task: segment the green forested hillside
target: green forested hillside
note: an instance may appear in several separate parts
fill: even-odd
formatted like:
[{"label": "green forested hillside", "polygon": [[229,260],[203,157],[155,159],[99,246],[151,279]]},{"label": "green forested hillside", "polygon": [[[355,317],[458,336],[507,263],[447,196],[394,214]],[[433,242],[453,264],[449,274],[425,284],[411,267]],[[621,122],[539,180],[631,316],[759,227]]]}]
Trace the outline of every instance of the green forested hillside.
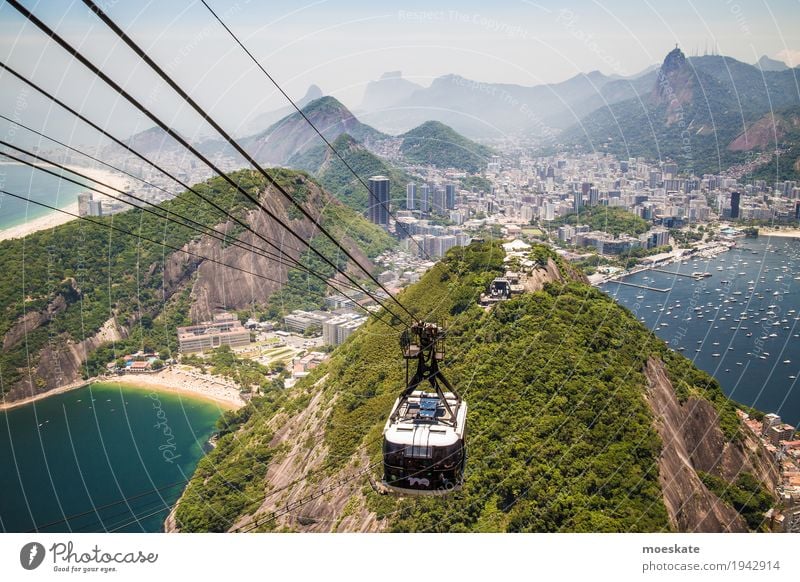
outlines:
[{"label": "green forested hillside", "polygon": [[[38,364],[38,353],[47,345],[62,345],[67,341],[79,342],[93,335],[112,316],[129,332],[126,340],[103,346],[91,354],[83,375],[92,375],[121,353],[146,347],[157,350],[175,350],[175,326],[188,324],[192,275],[200,262],[199,258],[180,254],[178,261],[181,266],[174,281],[165,276],[164,265],[170,263],[174,251],[160,243],[178,248],[201,236],[195,229],[170,222],[140,210],[132,210],[114,216],[94,219],[97,224],[76,220],[53,229],[37,232],[23,239],[0,241],[0,271],[7,274],[0,281],[0,336],[3,340],[0,361],[3,391],[7,390]],[[343,205],[327,203],[321,221],[338,236],[348,236],[362,246],[370,257],[393,245],[389,236]],[[194,188],[236,217],[241,218],[255,206],[220,178],[214,178]],[[224,222],[219,212],[188,192],[160,205],[164,210],[187,216],[209,228]],[[284,306],[321,302],[325,289],[322,283],[294,269],[289,272],[290,282],[283,292]],[[270,173],[302,204],[309,190],[306,175],[288,170],[274,170]],[[253,171],[240,171],[232,175],[235,181],[253,196],[260,196],[267,182]],[[335,261],[343,262],[333,245],[320,237],[313,237],[312,245]],[[332,276],[334,270],[309,253],[308,259],[322,272]],[[299,212],[288,207],[289,220],[299,220]],[[111,224],[136,236],[129,236],[106,228]],[[230,228],[231,236],[238,236],[242,229]],[[22,322],[25,315],[30,319],[27,325]]]},{"label": "green forested hillside", "polygon": [[478,172],[486,167],[493,152],[490,148],[476,143],[464,137],[445,124],[437,121],[429,121],[401,135],[402,139],[401,152],[408,161],[421,164],[427,164],[442,168],[455,168],[470,172]]},{"label": "green forested hillside", "polygon": [[[560,266],[568,281],[547,283],[543,290],[502,303],[488,313],[475,303],[487,282],[502,271],[502,252],[496,244],[482,243],[450,251],[446,258],[399,298],[422,318],[444,320],[449,328],[445,372],[468,402],[468,464],[464,489],[445,498],[402,498],[376,495],[367,485],[362,489],[363,503],[394,531],[652,531],[670,528],[658,481],[657,462],[661,445],[645,400],[644,364],[652,356],[665,359],[673,381],[681,383],[685,392],[712,401],[731,430],[727,437],[737,439],[735,410],[709,376],[695,369],[681,356],[670,354],[662,343],[628,312],[599,291],[569,277],[569,266]],[[266,468],[253,460],[280,453],[267,446],[277,425],[296,426],[292,418],[321,391],[330,409],[323,441],[311,438],[300,451],[306,455],[323,449],[325,464],[310,480],[307,492],[325,475],[347,474],[367,464],[362,458],[380,461],[382,428],[392,404],[404,383],[404,370],[397,342],[399,333],[374,320],[333,353],[332,360],[286,394],[260,399],[232,420],[232,432],[219,441],[221,445],[204,460],[179,505],[175,519],[183,531],[225,530],[243,514],[255,514],[271,484],[262,482]],[[277,527],[270,521],[261,530]]]},{"label": "green forested hillside", "polygon": [[[348,206],[360,212],[366,212],[368,204],[368,191],[340,159],[334,155],[326,145],[322,144],[290,160],[289,165],[309,172],[315,176],[323,187]],[[390,178],[390,196],[392,209],[405,208],[406,192],[406,185],[413,180],[407,173],[397,168],[369,151],[348,134],[342,134],[332,144],[359,177],[365,182],[371,177],[377,175],[384,175]]]}]

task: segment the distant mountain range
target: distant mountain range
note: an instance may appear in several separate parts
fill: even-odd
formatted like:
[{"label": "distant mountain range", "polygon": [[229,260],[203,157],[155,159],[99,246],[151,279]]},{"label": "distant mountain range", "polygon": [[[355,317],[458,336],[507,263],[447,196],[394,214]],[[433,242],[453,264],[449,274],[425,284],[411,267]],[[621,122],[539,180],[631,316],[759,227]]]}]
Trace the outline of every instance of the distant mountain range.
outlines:
[{"label": "distant mountain range", "polygon": [[[768,141],[764,128],[773,112],[785,112],[800,107],[800,95],[796,70],[767,71],[725,56],[686,57],[677,47],[668,54],[648,89],[631,98],[598,108],[562,133],[553,141],[561,147],[579,146],[589,150],[607,151],[624,156],[644,156],[654,159],[670,159],[678,163],[683,170],[698,173],[721,171],[745,158],[747,151],[774,148],[781,144],[774,138]],[[758,129],[758,138],[748,139],[747,134],[751,127]]]},{"label": "distant mountain range", "polygon": [[[546,133],[553,128],[566,127],[594,109],[608,102],[615,102],[634,95],[638,89],[649,85],[650,81],[640,77],[654,74],[650,70],[626,80],[595,72],[577,75],[561,83],[532,86],[482,82],[455,75],[447,75],[437,78],[428,88],[420,88],[398,99],[386,100],[371,98],[362,104],[359,114],[365,121],[386,132],[400,133],[430,120],[440,121],[471,138],[494,138],[509,135]],[[397,84],[402,80],[393,76],[390,83]],[[366,93],[371,96],[374,91],[371,83]],[[382,79],[374,83],[378,86],[388,81]]]},{"label": "distant mountain range", "polygon": [[[474,173],[485,166],[490,151],[470,140],[506,136],[532,139],[552,149],[577,147],[623,155],[675,160],[688,172],[720,171],[744,161],[750,153],[779,149],[783,158],[777,158],[775,177],[797,177],[795,131],[787,131],[800,108],[800,74],[780,61],[763,56],[753,65],[716,55],[687,58],[678,48],[668,54],[661,66],[651,67],[631,77],[608,76],[597,71],[577,75],[561,83],[533,86],[479,82],[455,75],[439,76],[427,88],[403,78],[399,71],[391,72],[368,84],[357,115],[332,96],[322,96],[319,88],[312,85],[297,105],[330,142],[345,134],[371,155],[397,154],[404,162],[456,168]],[[261,129],[238,139],[262,164],[307,168],[309,156],[320,155],[320,139],[299,112],[288,106],[256,117],[247,127]],[[144,154],[177,153],[178,146],[158,129],[150,129],[129,138]],[[205,153],[235,156],[229,145],[219,140],[206,140],[197,146]],[[767,130],[780,119],[782,129]]]}]

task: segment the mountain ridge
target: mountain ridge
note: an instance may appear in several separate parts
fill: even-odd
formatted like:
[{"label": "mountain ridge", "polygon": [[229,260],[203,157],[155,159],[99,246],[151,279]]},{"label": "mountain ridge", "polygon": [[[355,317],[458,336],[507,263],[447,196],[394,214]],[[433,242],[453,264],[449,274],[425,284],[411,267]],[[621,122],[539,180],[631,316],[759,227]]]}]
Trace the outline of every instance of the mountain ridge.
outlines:
[{"label": "mountain ridge", "polygon": [[[761,527],[765,500],[775,493],[769,454],[752,446],[733,407],[715,381],[680,355],[669,350],[628,311],[585,283],[584,277],[543,246],[531,249],[536,285],[517,298],[499,304],[489,314],[477,305],[478,296],[492,278],[504,270],[500,245],[489,241],[454,250],[398,298],[417,312],[448,321],[448,352],[459,355],[444,362],[444,371],[469,402],[469,456],[463,489],[446,497],[401,498],[375,493],[362,472],[381,459],[380,441],[385,417],[403,383],[404,373],[397,346],[398,335],[379,321],[370,321],[333,353],[332,359],[287,393],[283,401],[255,401],[253,406],[223,420],[220,444],[201,464],[169,520],[168,531],[224,531],[241,528],[263,531],[450,531],[744,531]],[[733,489],[754,487],[753,506],[736,512],[707,485],[713,477]],[[254,457],[264,460],[256,476],[246,482],[247,504],[213,475],[219,473],[236,485]],[[325,496],[313,495],[321,488],[330,488]],[[369,477],[380,479],[379,467]],[[274,510],[282,515],[269,520]]]}]

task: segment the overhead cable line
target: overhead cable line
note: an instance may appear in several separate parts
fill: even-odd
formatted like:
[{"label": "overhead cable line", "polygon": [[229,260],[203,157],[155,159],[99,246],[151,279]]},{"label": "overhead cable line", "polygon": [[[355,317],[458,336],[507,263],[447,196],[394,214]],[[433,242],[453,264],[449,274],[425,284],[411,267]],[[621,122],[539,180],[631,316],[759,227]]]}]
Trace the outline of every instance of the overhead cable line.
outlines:
[{"label": "overhead cable line", "polygon": [[[287,201],[294,206],[310,221],[349,259],[357,266],[405,312],[414,320],[414,315],[390,293],[388,289],[365,267],[317,220],[290,194],[226,131],[200,106],[137,44],[96,4],[91,0],[83,0],[84,4],[120,38],[141,59],[167,83],[185,102],[191,106],[204,121],[210,125],[250,164],[280,192]],[[172,132],[175,137],[179,137],[185,147],[211,167],[211,162],[176,133]],[[75,51],[76,55],[85,64],[90,62],[84,57]],[[304,238],[297,236],[301,242],[305,242]],[[17,0],[11,0],[14,4],[18,4]],[[103,72],[98,69],[96,74]]]},{"label": "overhead cable line", "polygon": [[[326,145],[365,189],[370,192],[370,188],[343,156],[316,126],[306,114],[287,93],[269,72],[265,68],[205,0],[201,0],[202,3],[238,45],[264,74],[321,139]],[[418,247],[424,254],[428,260],[432,260],[422,244],[412,238],[407,226],[398,219],[390,210],[388,200],[386,203],[378,202],[386,211],[388,215],[395,219],[396,228],[402,228],[406,234]]]},{"label": "overhead cable line", "polygon": [[[47,98],[51,100],[82,121],[134,155],[205,202],[225,217],[233,220],[242,227],[253,234],[279,253],[286,254],[290,260],[295,261],[292,257],[286,253],[286,249],[301,253],[305,252],[285,244],[281,241],[275,242],[254,229],[249,225],[224,209],[207,196],[203,195],[195,188],[187,184],[151,160],[141,154],[74,109],[9,66],[0,61],[0,68],[7,71]],[[361,286],[357,288],[363,292]],[[380,301],[375,301],[380,305]]]},{"label": "overhead cable line", "polygon": [[[283,282],[249,270],[190,251],[184,248],[176,247],[165,242],[152,239],[139,234],[115,226],[110,223],[94,220],[45,203],[34,200],[24,196],[0,189],[0,193],[54,211],[82,220],[86,222],[146,241],[156,245],[160,245],[177,252],[186,254],[197,258],[206,261],[247,274],[272,283],[283,284]],[[370,315],[374,315],[385,324],[389,324],[367,308],[356,303],[357,306]],[[0,155],[19,162],[26,163],[20,159],[1,151]]]},{"label": "overhead cable line", "polygon": [[[128,205],[133,208],[141,210],[167,220],[172,223],[189,228],[200,234],[207,235],[226,244],[232,245],[252,253],[277,262],[282,266],[288,266],[297,268],[319,279],[326,285],[338,292],[342,292],[330,283],[327,278],[294,259],[289,254],[279,255],[266,251],[196,221],[181,214],[149,202],[133,194],[105,183],[80,172],[38,154],[31,152],[0,139],[0,144],[13,149],[20,153],[65,171],[71,173],[105,188],[119,192],[123,197],[116,196],[80,182],[24,159],[13,157],[14,160],[45,173],[49,174]],[[358,289],[347,283],[339,281],[337,284],[354,290]],[[196,226],[170,219],[170,215],[180,218]],[[135,204],[126,198],[133,199],[143,205]],[[354,301],[352,297],[345,295],[349,300]],[[156,213],[153,209],[161,211]]]},{"label": "overhead cable line", "polygon": [[[370,291],[359,284],[352,276],[313,246],[310,242],[291,228],[255,197],[249,193],[182,137],[108,76],[42,21],[16,0],[7,0],[13,7],[109,86],[143,113],[163,130],[217,174],[225,181],[252,202],[290,234],[319,257],[326,263],[340,273],[399,321],[404,320]],[[341,244],[337,242],[310,215],[277,181],[256,164],[256,169],[288,200],[300,210],[319,229],[341,249]],[[369,271],[353,259],[356,265],[381,287],[385,289]],[[387,295],[413,318],[413,315],[391,294]],[[206,119],[210,119],[199,107],[198,109]],[[349,257],[353,256],[344,248],[343,252]],[[173,80],[169,79],[169,83],[177,87]],[[232,142],[235,147],[240,146]]]},{"label": "overhead cable line", "polygon": [[188,483],[188,480],[184,479],[153,489],[148,490],[134,495],[124,497],[118,500],[93,508],[93,509],[71,515],[59,520],[46,523],[42,525],[38,525],[33,529],[25,533],[34,533],[39,532],[43,529],[71,521],[78,518],[93,514],[120,504],[139,499],[152,494],[181,485]]}]

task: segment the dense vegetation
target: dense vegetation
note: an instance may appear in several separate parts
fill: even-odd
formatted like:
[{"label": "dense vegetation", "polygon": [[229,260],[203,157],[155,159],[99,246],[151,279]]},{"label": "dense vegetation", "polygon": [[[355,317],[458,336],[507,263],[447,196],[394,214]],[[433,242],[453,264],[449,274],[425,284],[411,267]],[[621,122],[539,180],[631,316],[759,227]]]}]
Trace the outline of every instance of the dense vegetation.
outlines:
[{"label": "dense vegetation", "polygon": [[459,181],[462,188],[472,191],[479,192],[483,191],[489,194],[492,190],[492,182],[488,179],[479,175],[470,175],[460,179]]},{"label": "dense vegetation", "polygon": [[[290,160],[289,165],[308,171],[316,177],[322,186],[349,207],[360,212],[366,212],[368,204],[368,191],[353,175],[344,163],[330,151],[326,145],[322,144]],[[366,183],[370,176],[385,175],[390,179],[390,204],[392,209],[404,208],[406,200],[406,185],[414,180],[408,174],[370,152],[348,134],[342,134],[332,144],[359,177]]]},{"label": "dense vegetation", "polygon": [[476,143],[459,134],[446,125],[436,121],[429,121],[401,135],[403,139],[400,150],[407,160],[411,162],[445,168],[455,168],[475,173],[485,168],[493,152],[490,148]]},{"label": "dense vegetation", "polygon": [[734,483],[728,483],[720,477],[706,473],[700,473],[701,479],[708,489],[733,508],[744,518],[751,530],[763,529],[765,520],[764,514],[773,504],[773,500],[770,494],[752,474],[743,471],[737,478]]},{"label": "dense vegetation", "polygon": [[[365,486],[366,504],[395,531],[653,531],[669,529],[658,480],[659,439],[643,396],[645,362],[652,356],[664,359],[673,379],[687,394],[708,399],[723,413],[723,426],[731,419],[732,408],[717,386],[681,356],[673,353],[629,313],[599,291],[575,280],[546,284],[543,290],[502,303],[487,313],[475,303],[488,281],[503,271],[502,252],[497,243],[487,242],[453,250],[418,283],[404,292],[400,298],[420,315],[448,323],[446,374],[469,403],[469,460],[464,489],[446,498],[405,499],[376,495]],[[334,352],[331,361],[289,392],[276,410],[287,414],[305,405],[314,393],[311,385],[326,373],[325,396],[333,405],[323,443],[327,448],[326,471],[345,470],[353,455],[364,450],[374,462],[380,459],[381,432],[386,415],[405,379],[397,342],[398,333],[376,319]],[[185,530],[199,531],[216,524],[214,495],[238,495],[216,484],[211,491],[201,482],[209,476],[206,470],[193,479],[190,492],[178,508],[179,523]],[[237,452],[213,451],[206,461],[227,474],[236,472],[251,444],[264,442],[265,420],[277,411],[270,406],[267,411],[237,425]],[[535,246],[531,258],[541,264],[554,259],[564,273],[570,272],[551,252]],[[248,501],[254,508],[264,491]],[[223,522],[232,525],[235,515]]]},{"label": "dense vegetation", "polygon": [[[176,349],[175,326],[188,324],[192,276],[200,259],[179,254],[184,280],[167,282],[163,266],[171,260],[173,251],[162,244],[177,248],[200,237],[197,231],[137,209],[108,217],[96,218],[96,224],[77,220],[52,229],[35,233],[23,239],[3,241],[0,245],[0,269],[8,275],[0,280],[0,337],[6,338],[0,358],[3,391],[9,388],[37,365],[38,354],[47,345],[59,348],[66,340],[77,342],[94,335],[112,315],[128,332],[128,338],[104,345],[89,355],[83,375],[92,376],[121,355],[143,349],[174,354]],[[387,235],[344,206],[329,203],[321,217],[339,238],[347,233],[372,257],[393,244]],[[255,206],[220,178],[214,178],[194,188],[236,217],[242,218]],[[164,210],[189,217],[208,228],[224,222],[219,212],[188,192],[160,205]],[[321,301],[322,283],[315,287],[304,276],[293,270],[284,303],[288,306]],[[304,205],[308,194],[307,177],[296,172],[276,168],[270,174]],[[266,180],[254,171],[240,171],[231,175],[241,187],[257,198],[264,189]],[[333,260],[343,264],[342,256],[330,242],[316,236],[312,243]],[[20,323],[22,316],[34,317],[38,311],[46,315],[38,326],[28,325],[26,334]],[[134,234],[130,236],[107,228],[111,225]],[[291,219],[299,219],[299,213],[288,212]],[[36,378],[35,383],[43,385],[44,379]]]},{"label": "dense vegetation", "polygon": [[572,213],[559,217],[550,223],[551,227],[555,227],[567,224],[575,226],[581,224],[589,225],[592,230],[604,231],[616,237],[624,233],[635,236],[646,232],[650,226],[647,221],[624,209],[617,207],[599,206],[581,207],[580,213]]}]

